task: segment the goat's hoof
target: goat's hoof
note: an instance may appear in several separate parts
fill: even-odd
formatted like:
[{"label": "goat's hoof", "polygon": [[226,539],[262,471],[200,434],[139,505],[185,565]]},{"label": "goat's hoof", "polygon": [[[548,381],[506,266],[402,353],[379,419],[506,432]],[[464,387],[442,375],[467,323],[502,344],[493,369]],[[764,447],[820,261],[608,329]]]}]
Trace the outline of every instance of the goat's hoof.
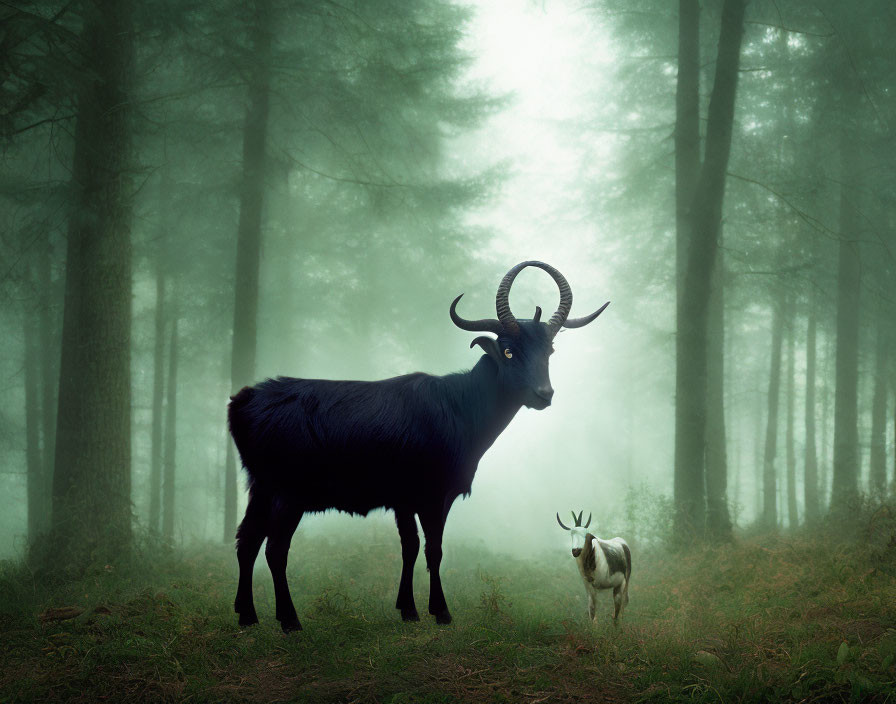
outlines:
[{"label": "goat's hoof", "polygon": [[401,609],[401,617],[403,621],[408,622],[417,622],[420,620],[419,615],[415,607],[411,609]]},{"label": "goat's hoof", "polygon": [[238,622],[240,627],[248,627],[259,623],[259,621],[256,613],[254,612],[244,614],[240,614]]},{"label": "goat's hoof", "polygon": [[446,609],[442,611],[435,614],[437,624],[446,625],[452,623],[452,618],[448,610]]},{"label": "goat's hoof", "polygon": [[288,633],[302,630],[302,626],[300,622],[297,617],[293,617],[293,618],[281,621],[281,627],[284,633],[288,634]]}]

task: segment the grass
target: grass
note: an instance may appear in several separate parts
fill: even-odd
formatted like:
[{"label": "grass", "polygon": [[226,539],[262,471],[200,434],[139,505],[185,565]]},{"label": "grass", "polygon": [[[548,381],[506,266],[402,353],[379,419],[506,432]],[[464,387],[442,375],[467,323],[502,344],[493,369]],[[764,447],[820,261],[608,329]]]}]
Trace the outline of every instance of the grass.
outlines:
[{"label": "grass", "polygon": [[[426,615],[427,574],[419,567],[414,584],[422,622],[403,624],[393,607],[400,562],[397,536],[375,533],[363,544],[295,538],[289,580],[305,631],[284,637],[273,617],[273,589],[262,558],[254,582],[260,625],[240,631],[232,611],[236,566],[231,551],[219,548],[142,560],[144,567],[124,573],[110,565],[75,582],[51,585],[37,580],[21,565],[5,565],[0,580],[0,701],[195,701],[424,702],[737,701],[896,701],[896,548],[881,550],[866,544],[834,544],[823,539],[755,537],[681,554],[635,550],[630,603],[622,627],[612,628],[610,593],[600,605],[601,622],[594,626],[587,621],[585,593],[568,554],[550,554],[523,561],[467,546],[446,549],[442,578],[455,621],[445,628]],[[76,607],[83,612],[66,620],[41,620],[59,607]]]}]

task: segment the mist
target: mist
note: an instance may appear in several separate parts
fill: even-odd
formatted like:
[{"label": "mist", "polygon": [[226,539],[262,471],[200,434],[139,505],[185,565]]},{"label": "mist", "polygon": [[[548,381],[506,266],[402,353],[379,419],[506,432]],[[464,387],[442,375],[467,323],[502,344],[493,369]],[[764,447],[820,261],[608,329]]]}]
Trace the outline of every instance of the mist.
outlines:
[{"label": "mist", "polygon": [[[735,678],[746,666],[713,645],[711,629],[749,618],[753,595],[771,587],[736,569],[763,564],[769,549],[799,572],[780,598],[792,599],[836,573],[867,574],[848,620],[878,624],[865,639],[844,628],[812,641],[813,622],[802,604],[796,643],[816,643],[837,665],[801,696],[859,691],[872,700],[892,685],[896,509],[896,183],[894,14],[889,5],[725,0],[401,2],[50,2],[10,2],[0,9],[3,76],[0,115],[0,369],[6,400],[0,412],[0,521],[4,624],[37,649],[45,630],[80,623],[45,615],[69,603],[124,619],[129,588],[168,594],[183,616],[209,610],[218,633],[237,626],[229,607],[238,572],[232,541],[249,501],[249,481],[227,427],[227,403],[241,388],[279,377],[376,381],[415,372],[444,375],[471,370],[485,354],[448,314],[453,299],[466,320],[496,318],[495,293],[504,274],[521,261],[545,262],[560,271],[572,289],[571,319],[610,305],[593,323],[556,334],[549,372],[555,396],[546,410],[522,407],[478,462],[470,496],[449,497],[441,570],[455,621],[449,657],[462,657],[464,608],[500,630],[506,644],[544,636],[593,654],[594,677],[626,671],[602,659],[612,636],[587,630],[581,581],[556,515],[592,514],[591,536],[626,538],[644,582],[641,598],[633,581],[631,629],[615,651],[622,663],[656,640],[694,660],[689,642],[727,664],[726,695],[799,699],[800,669],[775,680]],[[388,624],[402,555],[393,508],[379,506],[363,517],[336,510],[305,512],[288,555],[292,594],[304,623],[349,617],[356,599]],[[482,691],[399,685],[375,669],[361,696],[321,674],[322,689],[208,690],[194,680],[166,697],[384,701],[398,692],[481,701]],[[718,606],[718,625],[663,621],[670,586],[694,573],[708,584],[724,572],[737,601]],[[559,309],[559,287],[544,270],[528,266],[514,280],[509,307],[519,320]],[[262,629],[274,614],[268,567],[258,559],[254,575]],[[177,600],[177,580],[201,582],[225,583],[209,603]],[[33,690],[0,688],[15,700],[62,695],[50,669]],[[658,697],[647,674],[618,684],[621,698]],[[415,589],[422,604],[429,588],[421,548]],[[694,671],[685,666],[669,697],[685,696]],[[543,687],[547,700],[560,700],[567,674]],[[340,564],[340,545],[367,569]],[[710,596],[695,592],[678,597],[695,608]],[[337,589],[342,607],[312,600]],[[346,483],[367,470],[338,467]],[[548,624],[577,622],[563,637]],[[819,605],[836,599],[819,585]]]}]

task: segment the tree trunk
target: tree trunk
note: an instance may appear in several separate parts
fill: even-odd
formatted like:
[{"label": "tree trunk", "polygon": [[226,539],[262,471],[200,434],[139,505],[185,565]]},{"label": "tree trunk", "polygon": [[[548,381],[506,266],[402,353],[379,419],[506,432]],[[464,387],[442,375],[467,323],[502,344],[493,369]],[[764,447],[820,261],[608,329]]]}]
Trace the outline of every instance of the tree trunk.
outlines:
[{"label": "tree trunk", "polygon": [[43,464],[40,443],[40,429],[41,421],[40,408],[38,343],[35,316],[29,305],[23,310],[24,358],[25,424],[28,540],[33,543],[43,528],[43,518],[46,507],[44,489]]},{"label": "tree trunk", "polygon": [[164,538],[169,542],[173,540],[174,530],[175,500],[176,452],[177,379],[178,351],[178,318],[175,313],[172,317],[172,327],[168,369],[165,420],[163,497],[162,506],[163,519],[162,530]]},{"label": "tree trunk", "polygon": [[[236,263],[234,319],[232,345],[231,372],[231,386],[234,393],[244,386],[254,381],[257,338],[257,317],[262,218],[264,197],[267,131],[269,114],[271,43],[271,15],[270,0],[256,0],[253,30],[253,58],[248,89],[248,103],[243,136],[243,165]],[[237,515],[237,478],[236,457],[232,442],[228,441],[225,482],[224,541],[232,541],[235,534]]]},{"label": "tree trunk", "polygon": [[[824,389],[822,404],[822,424],[821,453],[822,461],[819,468],[819,513],[826,511],[830,506],[830,493],[832,482],[831,474],[832,456],[830,438],[831,422],[830,424],[831,394],[826,382]],[[831,341],[828,336],[825,347],[825,369],[822,377],[828,381],[831,376],[831,361],[833,357],[833,345]]]},{"label": "tree trunk", "polygon": [[799,526],[796,493],[796,461],[795,438],[795,319],[793,301],[790,300],[788,320],[789,326],[787,371],[786,410],[787,415],[786,422],[785,439],[786,449],[788,526],[792,530],[796,530]]},{"label": "tree trunk", "polygon": [[725,342],[724,319],[724,266],[720,255],[716,263],[708,312],[707,413],[705,466],[705,480],[707,503],[707,528],[710,536],[716,540],[728,540],[731,536],[731,523],[727,497],[728,472],[724,394],[724,356]]},{"label": "tree trunk", "polygon": [[725,177],[730,151],[744,12],[744,0],[724,0],[714,83],[708,114],[705,161],[694,189],[694,195],[684,223],[688,244],[687,260],[677,321],[675,462],[674,466],[675,518],[675,535],[680,540],[687,540],[704,529],[705,506],[703,465],[706,433],[707,332],[710,285],[715,262],[725,189]]},{"label": "tree trunk", "polygon": [[164,337],[166,317],[165,312],[165,276],[161,242],[157,256],[155,325],[154,336],[154,360],[151,437],[150,494],[148,524],[151,532],[157,534],[160,526],[161,503],[162,467],[163,454],[162,441],[164,378]]},{"label": "tree trunk", "polygon": [[[743,513],[743,507],[741,503],[742,493],[744,463],[743,459],[744,447],[743,419],[736,414],[726,417],[726,437],[733,461],[733,470],[728,473],[728,489],[730,520],[732,528],[736,528],[742,519]],[[723,372],[725,405],[727,409],[735,408],[735,388],[734,379],[729,366],[725,365]],[[730,324],[726,326],[727,316],[723,316],[723,328],[725,332],[725,359],[733,359],[736,337]]]},{"label": "tree trunk", "polygon": [[887,339],[882,324],[878,324],[878,331],[872,411],[872,419],[870,445],[870,490],[873,497],[883,501],[886,497],[886,432],[888,387],[887,370],[888,365],[887,354]]},{"label": "tree trunk", "polygon": [[129,557],[132,531],[130,459],[131,392],[130,379],[131,277],[130,217],[132,196],[129,177],[131,138],[128,118],[131,102],[129,91],[133,60],[132,4],[126,0],[100,0],[86,6],[83,43],[89,71],[84,77],[78,100],[71,185],[73,209],[69,220],[53,496],[52,567],[80,569],[93,562],[117,562]]},{"label": "tree trunk", "polygon": [[810,524],[816,520],[819,514],[817,464],[815,429],[815,394],[816,372],[816,315],[814,307],[810,307],[807,331],[806,358],[805,440],[804,494],[805,514],[805,523]]},{"label": "tree trunk", "polygon": [[700,77],[699,56],[699,17],[700,11],[699,0],[679,0],[678,57],[678,66],[676,96],[676,118],[674,134],[675,167],[676,227],[676,285],[678,306],[681,301],[681,290],[687,259],[688,235],[686,223],[686,216],[692,204],[694,188],[700,171],[699,98],[699,81]]},{"label": "tree trunk", "polygon": [[[699,0],[679,0],[678,70],[676,96],[675,153],[676,239],[676,290],[677,328],[681,328],[683,317],[683,289],[689,239],[687,216],[693,201],[693,194],[700,167],[699,106]],[[703,489],[703,458],[678,458],[681,442],[678,438],[679,399],[686,397],[688,391],[682,387],[688,381],[684,373],[676,373],[676,452],[674,474],[674,490],[676,510],[676,533],[682,535],[702,529]],[[686,353],[682,346],[682,336],[676,336],[676,357],[681,365]]]},{"label": "tree trunk", "polygon": [[42,491],[43,511],[39,523],[39,532],[44,533],[50,528],[55,454],[55,445],[57,398],[57,391],[59,379],[59,350],[56,338],[59,322],[56,308],[60,293],[56,288],[52,279],[50,237],[47,235],[40,249],[38,260],[38,291],[39,298],[38,321],[39,329],[41,392],[42,476]]},{"label": "tree trunk", "polygon": [[772,345],[770,367],[766,437],[763,464],[763,523],[766,528],[773,529],[777,527],[777,481],[775,463],[777,448],[778,414],[780,390],[780,380],[783,327],[783,315],[780,304],[775,304],[772,335]]},{"label": "tree trunk", "polygon": [[856,496],[858,489],[858,354],[860,307],[860,263],[857,230],[858,223],[857,194],[857,168],[854,142],[844,129],[841,139],[842,172],[841,177],[839,257],[837,286],[836,381],[834,420],[834,449],[831,511],[844,512]]},{"label": "tree trunk", "polygon": [[765,420],[762,410],[764,396],[757,389],[756,398],[756,430],[754,440],[753,465],[755,474],[754,479],[754,504],[756,520],[757,524],[761,522],[764,510],[764,504],[763,485],[764,481],[763,442],[763,420]]}]

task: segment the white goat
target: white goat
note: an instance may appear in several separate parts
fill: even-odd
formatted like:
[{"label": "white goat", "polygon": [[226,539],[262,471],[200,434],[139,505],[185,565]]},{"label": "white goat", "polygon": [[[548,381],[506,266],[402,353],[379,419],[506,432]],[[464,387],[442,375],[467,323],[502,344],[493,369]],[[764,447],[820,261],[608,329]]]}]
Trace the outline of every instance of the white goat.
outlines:
[{"label": "white goat", "polygon": [[591,515],[582,527],[582,512],[577,516],[572,512],[575,525],[571,528],[564,525],[557,514],[557,520],[560,526],[571,533],[572,551],[585,586],[589,601],[589,617],[595,622],[595,598],[598,590],[612,588],[615,607],[614,624],[618,624],[618,618],[629,601],[628,592],[631,570],[631,554],[627,544],[620,536],[607,540],[602,540],[586,530],[591,522]]}]

